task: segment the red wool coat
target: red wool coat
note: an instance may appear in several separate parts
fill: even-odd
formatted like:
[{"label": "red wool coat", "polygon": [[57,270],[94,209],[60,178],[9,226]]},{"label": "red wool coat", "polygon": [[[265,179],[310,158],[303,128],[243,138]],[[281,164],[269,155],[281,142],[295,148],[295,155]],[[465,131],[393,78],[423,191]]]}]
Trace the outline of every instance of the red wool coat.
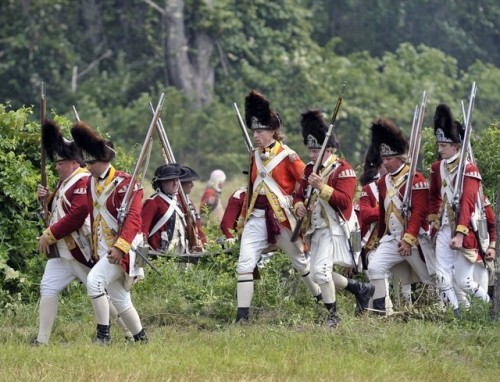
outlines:
[{"label": "red wool coat", "polygon": [[[428,207],[428,199],[429,191],[426,180],[422,174],[416,171],[413,181],[413,188],[411,195],[411,212],[406,229],[403,233],[403,237],[410,245],[416,245],[419,231],[421,227],[426,230],[428,229],[427,217]],[[386,217],[384,203],[387,194],[386,177],[391,175],[386,173],[377,183],[379,190],[379,208],[378,231],[379,239],[387,232]],[[399,190],[399,199],[402,200],[407,186],[406,180]]]},{"label": "red wool coat", "polygon": [[[65,197],[68,201],[70,205],[63,203],[63,209],[66,214],[64,217],[49,227],[50,232],[55,240],[60,240],[68,236],[73,232],[77,230],[84,224],[85,220],[89,213],[89,206],[87,202],[87,183],[90,176],[87,176],[80,179],[65,192]],[[69,251],[75,259],[84,265],[92,267],[94,263],[93,259],[88,262],[78,246],[75,247]],[[52,210],[53,197],[55,196],[61,185],[60,181],[54,191],[49,197],[48,206],[48,211]]]},{"label": "red wool coat", "polygon": [[[463,247],[466,249],[478,249],[478,244],[472,229],[471,218],[472,214],[475,210],[475,204],[478,196],[481,180],[478,168],[474,164],[468,163],[465,168],[462,196],[460,202],[460,214],[457,221],[456,233],[460,233],[464,234]],[[442,206],[441,188],[442,184],[440,169],[441,160],[434,162],[431,166],[430,188],[429,203],[429,220],[433,221],[435,220]]]}]

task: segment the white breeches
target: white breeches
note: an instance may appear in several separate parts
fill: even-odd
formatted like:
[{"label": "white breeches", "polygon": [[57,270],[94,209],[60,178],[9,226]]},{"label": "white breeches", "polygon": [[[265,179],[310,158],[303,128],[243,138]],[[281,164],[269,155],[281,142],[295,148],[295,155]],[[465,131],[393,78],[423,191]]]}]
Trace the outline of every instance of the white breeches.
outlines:
[{"label": "white breeches", "polygon": [[90,270],[90,268],[73,259],[59,258],[52,258],[47,260],[44,273],[41,282],[41,297],[49,297],[58,296],[60,292],[76,278],[80,280],[85,286],[87,282],[87,276]]},{"label": "white breeches", "polygon": [[385,279],[388,272],[397,264],[406,261],[411,267],[413,269],[420,280],[425,283],[430,283],[431,281],[427,267],[423,260],[421,259],[417,247],[411,247],[411,256],[401,256],[398,251],[398,244],[399,240],[392,238],[393,239],[381,242],[375,251],[370,257],[370,261],[368,267],[368,275],[370,280],[380,280]]},{"label": "white breeches", "polygon": [[311,272],[313,281],[320,285],[334,281],[332,278],[333,266],[336,264],[345,264],[344,260],[345,254],[349,254],[349,250],[345,236],[336,235],[332,235],[328,227],[315,230],[312,236],[310,250]]},{"label": "white breeches", "polygon": [[125,274],[121,266],[115,264],[111,264],[106,257],[102,257],[91,270],[87,278],[87,289],[89,297],[94,298],[98,297],[104,294],[108,293],[110,298],[118,313],[120,314],[133,307],[132,303],[130,293],[124,286],[124,282]]},{"label": "white breeches", "polygon": [[[252,215],[245,224],[241,239],[239,260],[236,268],[238,273],[251,273],[259,260],[262,253],[268,246],[266,223],[264,213],[261,217],[260,211],[265,212],[262,210],[253,210],[258,216]],[[291,230],[280,224],[280,234],[276,236],[277,241],[276,246],[280,248],[289,258],[294,268],[302,275],[307,273],[309,269],[309,263],[301,249],[302,245],[300,239],[296,242],[291,242],[290,239],[292,234]]]}]

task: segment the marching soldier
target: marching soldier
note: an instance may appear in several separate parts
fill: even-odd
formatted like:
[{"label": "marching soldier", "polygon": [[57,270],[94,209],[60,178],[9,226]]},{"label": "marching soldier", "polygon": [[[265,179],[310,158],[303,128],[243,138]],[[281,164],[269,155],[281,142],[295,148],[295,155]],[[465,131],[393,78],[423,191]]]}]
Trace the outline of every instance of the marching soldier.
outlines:
[{"label": "marching soldier", "polygon": [[257,149],[253,152],[249,172],[249,187],[247,195],[247,202],[242,213],[245,218],[240,247],[240,252],[237,268],[237,302],[238,308],[236,321],[248,320],[250,307],[254,290],[254,280],[253,271],[263,251],[270,244],[275,244],[283,250],[292,262],[292,266],[298,271],[310,291],[316,298],[320,300],[320,289],[313,281],[310,274],[310,265],[303,252],[303,243],[300,239],[294,242],[290,241],[295,220],[292,209],[292,194],[301,177],[305,165],[297,154],[282,142],[280,131],[282,124],[280,117],[276,112],[271,111],[268,100],[255,90],[251,90],[245,100],[245,117],[247,127],[251,129]]},{"label": "marching soldier", "polygon": [[[112,143],[101,138],[85,122],[77,122],[71,130],[74,141],[81,151],[84,160],[91,175],[87,184],[87,200],[91,219],[93,252],[99,259],[88,275],[87,282],[87,291],[92,303],[97,323],[96,341],[99,345],[110,344],[109,308],[108,295],[120,316],[133,335],[134,341],[147,342],[148,338],[143,328],[138,314],[131,300],[130,289],[133,281],[144,277],[142,268],[138,268],[135,263],[135,248],[142,242],[141,223],[141,212],[143,191],[139,184],[130,185],[131,175],[117,170],[110,163],[116,156]],[[124,219],[120,230],[118,224],[119,209],[128,187],[135,187],[128,214]]]},{"label": "marching soldier", "polygon": [[[75,143],[64,138],[59,126],[54,121],[47,121],[42,128],[42,138],[47,157],[55,163],[55,168],[58,175],[58,183],[53,193],[49,194],[45,187],[38,185],[37,194],[39,198],[44,199],[48,197],[48,209],[50,213],[49,226],[39,238],[39,250],[48,257],[41,283],[41,297],[39,307],[39,331],[33,345],[48,344],[57,312],[60,292],[76,278],[83,284],[87,285],[87,275],[95,262],[92,253],[90,242],[90,220],[88,211],[86,186],[90,173],[81,167],[83,162]],[[118,317],[117,322],[123,328],[126,337],[132,336]],[[110,314],[113,319],[117,318],[116,310],[111,303],[110,308]]]},{"label": "marching soldier", "polygon": [[[486,290],[473,279],[473,267],[479,256],[478,251],[479,245],[473,232],[472,223],[472,217],[479,213],[476,203],[481,185],[481,176],[475,164],[468,162],[465,167],[463,190],[460,202],[460,213],[457,217],[451,206],[454,194],[454,185],[456,180],[464,129],[459,121],[454,120],[450,109],[446,104],[439,104],[434,115],[434,128],[440,159],[431,165],[431,175],[429,205],[429,220],[432,224],[434,232],[436,231],[436,255],[437,261],[436,268],[437,284],[442,300],[453,308],[455,314],[459,314],[459,306],[456,294],[453,288],[453,276],[457,284],[457,287],[484,301],[490,301]],[[486,260],[491,261],[494,257],[494,251],[488,251]],[[492,248],[494,250],[494,240]]]},{"label": "marching soldier", "polygon": [[221,200],[221,195],[226,177],[225,173],[221,169],[217,169],[211,172],[209,181],[202,195],[200,205],[200,212],[204,225],[210,220],[219,224],[222,219],[224,212],[224,207]]},{"label": "marching soldier", "polygon": [[371,282],[375,287],[375,292],[373,298],[373,308],[385,315],[386,281],[386,276],[393,266],[404,261],[408,262],[420,280],[425,283],[431,283],[428,269],[421,257],[420,252],[427,253],[430,249],[428,244],[418,237],[426,232],[428,226],[426,221],[428,190],[429,186],[421,173],[416,172],[412,184],[411,203],[412,209],[406,227],[401,212],[402,200],[407,186],[407,176],[409,169],[407,152],[409,145],[399,128],[392,121],[378,117],[372,124],[372,144],[375,150],[381,153],[384,168],[388,171],[378,182],[379,198],[379,210],[378,227],[379,245],[371,257],[368,266],[368,274]]},{"label": "marching soldier", "polygon": [[173,251],[179,254],[186,254],[189,250],[186,241],[186,224],[183,212],[179,204],[179,200],[177,196],[180,184],[179,178],[182,174],[181,165],[173,163],[160,166],[156,170],[153,179],[153,187],[157,192],[144,202],[142,213],[142,231],[146,240],[153,250],[162,252]]},{"label": "marching soldier", "polygon": [[[361,256],[363,264],[363,269],[367,271],[370,256],[374,251],[378,242],[379,193],[377,182],[380,177],[386,174],[386,170],[382,163],[382,159],[379,152],[370,145],[366,153],[363,166],[363,172],[360,178],[362,188],[358,203],[358,218],[360,225],[362,241],[362,249]],[[392,302],[389,295],[389,280],[391,280],[397,291],[400,284],[401,283],[401,292],[405,300],[411,303],[411,283],[419,280],[407,262],[401,262],[392,268],[386,280],[386,310],[387,314],[392,314]]]},{"label": "marching soldier", "polygon": [[313,173],[313,167],[320,152],[328,130],[328,126],[319,110],[308,110],[301,115],[302,133],[310,155],[311,162],[306,166],[298,192],[294,199],[295,209],[301,218],[309,214],[304,203],[307,188],[310,184],[315,190],[309,207],[311,214],[305,235],[309,248],[312,278],[320,286],[323,302],[328,311],[326,323],[328,327],[335,327],[339,321],[336,304],[336,289],[344,289],[355,295],[357,302],[356,314],[361,314],[367,307],[374,290],[372,285],[349,279],[334,271],[334,265],[345,267],[356,267],[354,255],[350,242],[350,230],[358,223],[353,208],[353,202],[356,185],[356,176],[354,170],[348,162],[337,157],[334,153],[334,148],[336,144],[334,136],[330,136],[325,153],[322,159],[322,170],[317,174]]}]

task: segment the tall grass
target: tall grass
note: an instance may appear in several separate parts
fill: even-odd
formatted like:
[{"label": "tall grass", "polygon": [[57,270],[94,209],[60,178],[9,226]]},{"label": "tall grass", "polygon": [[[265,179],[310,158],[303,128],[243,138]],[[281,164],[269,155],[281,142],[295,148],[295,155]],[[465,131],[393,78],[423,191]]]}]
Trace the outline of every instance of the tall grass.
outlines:
[{"label": "tall grass", "polygon": [[200,380],[223,381],[316,381],[337,380],[360,381],[493,381],[499,378],[500,334],[498,322],[491,321],[487,305],[477,303],[461,319],[455,319],[450,312],[438,313],[423,302],[411,310],[397,309],[399,313],[387,318],[368,315],[354,318],[354,301],[352,296],[339,294],[339,309],[342,322],[336,330],[329,330],[324,327],[325,311],[307,292],[300,279],[290,268],[288,260],[279,253],[262,271],[262,279],[256,283],[251,322],[247,325],[233,324],[236,308],[236,280],[234,272],[235,255],[219,254],[190,265],[162,259],[154,260],[162,273],[161,277],[149,271],[147,279],[133,288],[133,297],[151,341],[146,345],[128,344],[116,326],[112,330],[113,345],[101,349],[91,342],[95,334],[95,324],[90,303],[81,285],[73,284],[62,296],[58,317],[49,346],[34,348],[29,345],[37,330],[37,306],[18,304],[4,311],[0,319],[0,381],[129,381]]}]

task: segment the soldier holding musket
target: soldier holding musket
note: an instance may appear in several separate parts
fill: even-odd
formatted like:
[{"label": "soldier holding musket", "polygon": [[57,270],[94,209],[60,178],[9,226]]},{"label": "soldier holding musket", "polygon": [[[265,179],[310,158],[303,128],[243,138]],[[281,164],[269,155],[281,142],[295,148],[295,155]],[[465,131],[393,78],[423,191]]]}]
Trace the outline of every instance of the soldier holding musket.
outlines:
[{"label": "soldier holding musket", "polygon": [[186,241],[186,222],[177,195],[180,185],[179,177],[182,175],[181,165],[174,163],[159,166],[156,170],[153,179],[153,187],[156,192],[149,198],[144,203],[142,211],[142,231],[147,241],[153,250],[163,252],[173,251],[178,254],[184,254],[189,253],[189,245]]},{"label": "soldier holding musket", "polygon": [[416,273],[422,282],[430,283],[429,273],[420,253],[426,245],[420,239],[427,230],[428,226],[426,219],[427,214],[428,184],[422,174],[418,172],[414,173],[411,192],[411,210],[406,223],[401,211],[407,183],[407,177],[410,167],[407,162],[409,145],[401,131],[392,121],[378,117],[372,124],[372,144],[375,150],[379,151],[385,168],[388,172],[377,182],[379,193],[379,214],[378,227],[379,245],[371,257],[368,267],[368,274],[371,282],[375,287],[375,292],[373,298],[373,308],[380,313],[385,314],[386,276],[392,267],[400,262],[407,261]]},{"label": "soldier holding musket", "polygon": [[[127,173],[117,170],[111,165],[116,153],[111,142],[103,139],[84,122],[77,122],[71,130],[74,141],[81,151],[84,160],[91,175],[87,184],[87,200],[91,219],[93,252],[99,259],[88,275],[87,284],[87,291],[92,303],[97,324],[96,342],[100,345],[111,343],[109,320],[109,309],[108,294],[122,319],[133,335],[134,341],[147,342],[148,338],[143,328],[138,314],[131,300],[130,289],[132,279],[143,278],[143,269],[136,266],[134,248],[142,242],[141,223],[141,212],[143,192],[142,187],[136,183],[131,184],[132,177]],[[130,186],[133,188],[127,214],[119,226],[118,222],[120,209]]]},{"label": "soldier holding musket", "polygon": [[[311,162],[306,166],[299,189],[294,200],[295,209],[300,219],[310,212],[311,216],[307,220],[305,237],[310,249],[311,269],[313,280],[319,285],[324,304],[328,311],[326,325],[332,328],[338,325],[339,319],[337,315],[336,296],[336,289],[344,289],[355,295],[357,302],[356,314],[361,314],[367,307],[374,290],[372,285],[347,278],[334,271],[334,265],[345,267],[355,267],[351,246],[349,242],[351,226],[357,225],[357,220],[353,208],[353,202],[356,186],[356,175],[351,165],[345,160],[337,157],[334,153],[334,148],[337,144],[333,134],[328,136],[329,127],[319,110],[312,109],[304,112],[301,116],[302,135],[309,151]],[[308,211],[304,203],[306,196],[306,189],[311,186],[314,190]],[[314,163],[318,160],[322,161],[321,169],[318,174],[313,171]],[[318,158],[324,143],[326,148],[323,158]]]},{"label": "soldier holding musket", "polygon": [[79,166],[83,163],[75,143],[64,138],[60,128],[54,121],[46,120],[42,127],[42,141],[48,158],[55,163],[55,169],[59,178],[57,185],[53,193],[49,194],[46,187],[38,185],[37,193],[38,197],[44,199],[48,196],[47,205],[49,213],[48,218],[48,226],[39,238],[39,251],[47,255],[48,259],[41,283],[41,296],[39,310],[39,332],[34,344],[48,344],[53,325],[56,317],[60,292],[76,278],[86,285],[87,275],[94,263],[90,246],[90,227],[86,194],[86,185],[89,173]]},{"label": "soldier holding musket", "polygon": [[237,296],[238,311],[236,321],[248,320],[250,307],[253,295],[254,283],[253,271],[264,249],[270,244],[275,244],[285,252],[313,295],[320,299],[320,289],[313,281],[310,274],[310,265],[303,252],[303,242],[299,239],[294,242],[290,240],[295,222],[292,209],[292,194],[300,179],[305,166],[299,156],[287,146],[283,144],[280,130],[282,123],[278,114],[270,109],[269,101],[257,91],[253,90],[246,96],[245,105],[245,117],[247,127],[251,129],[257,149],[252,151],[249,175],[249,184],[247,202],[242,213],[245,218],[245,222],[242,234],[237,271],[238,275]]},{"label": "soldier holding musket", "polygon": [[[83,160],[74,142],[65,139],[58,125],[52,121],[46,121],[42,127],[42,141],[48,158],[54,162],[59,181],[53,193],[49,195],[47,189],[41,185],[38,186],[37,193],[39,198],[48,198],[48,206],[50,213],[49,225],[39,239],[39,250],[49,256],[41,283],[40,318],[39,333],[33,345],[48,343],[58,308],[58,295],[68,284],[76,278],[86,286],[87,282],[87,276],[95,262],[92,253],[90,238],[90,219],[88,211],[86,186],[90,173],[81,167]],[[132,335],[118,316],[115,307],[110,303],[110,316],[123,330],[126,338],[132,338]]]},{"label": "soldier holding musket", "polygon": [[[437,262],[436,266],[437,284],[442,300],[451,306],[457,315],[459,311],[459,304],[453,286],[453,276],[458,287],[469,294],[489,302],[488,292],[473,279],[473,267],[477,260],[482,260],[478,254],[479,244],[473,232],[472,216],[479,213],[476,205],[481,184],[481,176],[476,165],[467,161],[464,167],[463,185],[458,217],[453,209],[454,187],[457,178],[462,146],[465,131],[461,123],[453,118],[450,108],[444,104],[439,104],[434,115],[434,128],[440,159],[431,165],[430,191],[429,202],[429,218],[436,236],[436,254]],[[495,243],[493,239],[487,252],[485,260],[492,261],[495,255]]]}]

